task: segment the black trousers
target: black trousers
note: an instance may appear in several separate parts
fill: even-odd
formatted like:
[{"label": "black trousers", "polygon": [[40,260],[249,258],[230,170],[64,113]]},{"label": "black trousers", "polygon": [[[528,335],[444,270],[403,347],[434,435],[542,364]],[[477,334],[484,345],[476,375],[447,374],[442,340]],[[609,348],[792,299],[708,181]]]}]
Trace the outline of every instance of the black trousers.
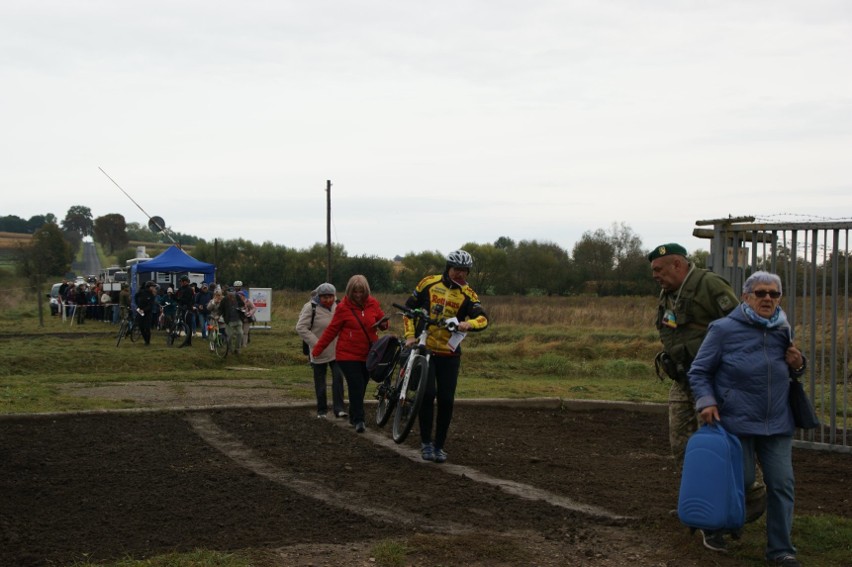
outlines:
[{"label": "black trousers", "polygon": [[[439,448],[444,448],[453,414],[454,400],[460,367],[460,357],[456,356],[448,357],[431,356],[429,371],[430,379],[419,415],[420,434],[422,443],[428,443],[433,442],[432,434],[433,422],[435,425],[434,447]],[[437,414],[433,420],[435,402],[437,400]]]}]

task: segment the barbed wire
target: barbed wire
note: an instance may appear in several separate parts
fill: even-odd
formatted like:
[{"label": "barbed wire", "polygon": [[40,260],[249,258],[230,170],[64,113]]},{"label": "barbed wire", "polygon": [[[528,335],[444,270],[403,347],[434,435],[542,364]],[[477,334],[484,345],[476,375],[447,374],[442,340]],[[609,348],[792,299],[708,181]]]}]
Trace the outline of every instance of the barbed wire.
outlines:
[{"label": "barbed wire", "polygon": [[788,220],[792,218],[801,222],[811,221],[828,222],[852,222],[852,217],[829,217],[827,216],[788,212],[777,212],[779,213],[761,214],[757,214],[753,216],[757,222],[771,222],[780,219]]}]

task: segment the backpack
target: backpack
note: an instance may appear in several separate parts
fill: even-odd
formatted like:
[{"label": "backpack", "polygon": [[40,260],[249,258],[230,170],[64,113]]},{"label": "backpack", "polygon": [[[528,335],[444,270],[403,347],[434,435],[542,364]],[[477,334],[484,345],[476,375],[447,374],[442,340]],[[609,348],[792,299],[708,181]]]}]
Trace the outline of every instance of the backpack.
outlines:
[{"label": "backpack", "polygon": [[718,423],[701,427],[689,439],[685,452],[678,504],[678,516],[682,523],[693,529],[737,531],[745,524],[745,495],[743,477],[743,460],[741,444],[737,436],[729,433]]},{"label": "backpack", "polygon": [[388,377],[399,358],[401,347],[401,343],[397,336],[390,334],[386,334],[373,343],[370,348],[366,361],[366,365],[369,376],[373,381],[381,383]]},{"label": "backpack", "polygon": [[[311,321],[309,329],[312,329],[314,322],[316,314],[317,304],[312,302],[312,310]],[[310,357],[310,348],[307,342],[303,340],[302,343],[302,351],[304,355]]]}]

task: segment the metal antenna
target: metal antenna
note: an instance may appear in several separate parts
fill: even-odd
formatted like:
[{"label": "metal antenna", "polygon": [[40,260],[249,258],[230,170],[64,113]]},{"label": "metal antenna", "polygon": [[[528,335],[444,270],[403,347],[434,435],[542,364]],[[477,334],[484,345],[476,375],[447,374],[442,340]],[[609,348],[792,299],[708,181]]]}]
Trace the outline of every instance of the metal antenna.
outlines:
[{"label": "metal antenna", "polygon": [[123,193],[143,212],[154,225],[170,239],[172,243],[176,244],[176,242],[167,231],[165,227],[158,222],[159,218],[157,217],[151,217],[129,194],[110,176],[99,166],[98,169]]}]

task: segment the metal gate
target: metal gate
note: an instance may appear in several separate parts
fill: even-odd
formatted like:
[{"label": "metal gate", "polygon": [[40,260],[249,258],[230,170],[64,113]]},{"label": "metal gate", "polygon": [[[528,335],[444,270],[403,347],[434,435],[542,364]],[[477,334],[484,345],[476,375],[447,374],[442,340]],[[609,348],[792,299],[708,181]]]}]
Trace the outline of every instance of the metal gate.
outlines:
[{"label": "metal gate", "polygon": [[698,227],[713,225],[712,229],[696,228],[693,235],[711,239],[708,267],[728,280],[739,297],[746,277],[758,270],[773,272],[782,278],[784,298],[782,304],[794,332],[795,342],[809,360],[805,378],[805,389],[814,404],[822,424],[821,428],[799,432],[795,445],[852,453],[852,437],[849,433],[850,419],[850,305],[850,249],[849,234],[852,222],[755,223],[753,217],[696,221]]}]

